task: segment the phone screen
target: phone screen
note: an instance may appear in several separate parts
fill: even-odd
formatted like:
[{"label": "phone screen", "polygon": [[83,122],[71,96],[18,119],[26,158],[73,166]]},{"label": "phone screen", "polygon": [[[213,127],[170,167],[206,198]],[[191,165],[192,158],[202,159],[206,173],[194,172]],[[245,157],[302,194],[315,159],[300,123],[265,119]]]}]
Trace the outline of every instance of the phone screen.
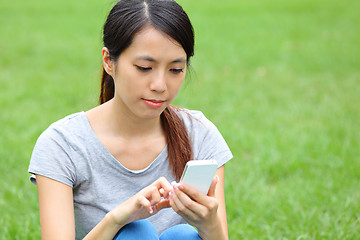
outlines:
[{"label": "phone screen", "polygon": [[180,181],[181,182],[192,187],[205,194],[207,194],[213,178],[217,169],[218,165],[216,161],[217,160],[192,160],[187,163],[185,167],[181,178]]}]

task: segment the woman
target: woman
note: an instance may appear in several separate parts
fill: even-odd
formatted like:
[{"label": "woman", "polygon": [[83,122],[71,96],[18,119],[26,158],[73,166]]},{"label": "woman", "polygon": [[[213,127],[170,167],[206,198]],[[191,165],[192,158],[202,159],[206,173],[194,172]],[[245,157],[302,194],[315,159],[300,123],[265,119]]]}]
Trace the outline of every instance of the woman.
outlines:
[{"label": "woman", "polygon": [[[170,105],[180,89],[194,49],[194,36],[192,26],[185,12],[176,2],[169,0],[122,0],[115,5],[108,15],[103,34],[104,47],[102,51],[103,67],[103,75],[101,84],[100,105],[86,112],[75,113],[51,125],[39,138],[35,146],[30,163],[29,172],[35,175],[32,179],[37,184],[39,197],[41,234],[44,239],[160,239],[186,239],[227,239],[227,226],[224,193],[224,164],[233,157],[224,140],[214,125],[200,112],[177,108]],[[172,186],[169,182],[178,181],[186,163],[192,159],[217,159],[219,167],[207,196],[184,184],[176,184]]]}]

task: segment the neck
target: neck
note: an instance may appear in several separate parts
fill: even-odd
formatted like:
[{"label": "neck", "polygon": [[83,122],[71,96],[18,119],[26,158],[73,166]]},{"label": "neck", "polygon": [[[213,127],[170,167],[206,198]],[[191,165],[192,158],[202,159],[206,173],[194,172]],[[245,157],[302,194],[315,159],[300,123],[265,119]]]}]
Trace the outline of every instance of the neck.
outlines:
[{"label": "neck", "polygon": [[107,124],[108,129],[112,134],[129,139],[133,139],[146,137],[151,136],[157,136],[164,133],[161,126],[160,116],[156,117],[158,118],[144,119],[140,118],[131,113],[128,109],[121,106],[116,100],[117,99],[113,99],[104,104],[105,110],[105,120]]}]

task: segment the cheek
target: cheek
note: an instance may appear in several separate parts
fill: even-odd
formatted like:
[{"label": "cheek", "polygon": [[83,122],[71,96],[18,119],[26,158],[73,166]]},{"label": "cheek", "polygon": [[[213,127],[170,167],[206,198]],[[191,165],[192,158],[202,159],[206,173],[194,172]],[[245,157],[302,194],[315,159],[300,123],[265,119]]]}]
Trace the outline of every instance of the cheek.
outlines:
[{"label": "cheek", "polygon": [[179,91],[181,88],[182,84],[184,80],[185,79],[181,77],[181,78],[176,79],[172,79],[172,82],[171,80],[169,84],[168,82],[168,88],[171,92],[171,94],[176,95]]},{"label": "cheek", "polygon": [[131,69],[121,69],[116,76],[115,83],[116,90],[121,92],[126,95],[135,93],[137,90],[141,88],[140,84],[140,81],[137,81],[139,77],[138,76],[135,71],[134,71]]}]

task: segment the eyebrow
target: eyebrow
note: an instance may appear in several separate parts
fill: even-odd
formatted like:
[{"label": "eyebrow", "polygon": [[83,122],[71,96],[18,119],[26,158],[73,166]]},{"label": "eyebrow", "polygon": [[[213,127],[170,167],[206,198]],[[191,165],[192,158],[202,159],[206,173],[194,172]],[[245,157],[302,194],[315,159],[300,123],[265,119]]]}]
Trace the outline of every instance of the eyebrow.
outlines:
[{"label": "eyebrow", "polygon": [[[140,56],[135,59],[140,60],[144,60],[146,61],[157,62],[154,58],[147,56]],[[173,63],[186,63],[186,59],[182,58],[177,58],[179,59],[176,59],[170,62]]]}]

